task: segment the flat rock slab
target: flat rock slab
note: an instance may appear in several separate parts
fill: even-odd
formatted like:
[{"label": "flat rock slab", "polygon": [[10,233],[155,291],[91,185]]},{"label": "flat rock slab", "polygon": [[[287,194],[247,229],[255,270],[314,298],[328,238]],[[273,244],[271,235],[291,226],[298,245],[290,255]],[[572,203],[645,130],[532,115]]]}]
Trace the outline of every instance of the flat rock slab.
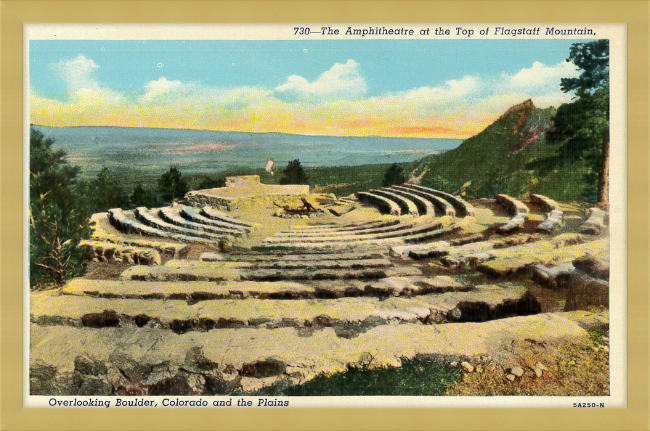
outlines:
[{"label": "flat rock slab", "polygon": [[585,223],[579,228],[581,233],[598,235],[604,229],[605,225],[604,220],[606,213],[602,210],[598,208],[591,208],[589,211],[589,216]]},{"label": "flat rock slab", "polygon": [[356,208],[356,205],[352,203],[345,203],[347,204],[340,205],[336,205],[328,207],[328,210],[333,214],[337,216],[341,216],[348,213]]},{"label": "flat rock slab", "polygon": [[554,266],[547,266],[539,264],[537,265],[533,265],[532,272],[533,270],[532,276],[535,281],[547,287],[553,288],[566,287],[568,283],[571,274],[575,273],[575,267],[572,262],[566,262],[562,264]]},{"label": "flat rock slab", "polygon": [[437,242],[419,245],[402,245],[390,247],[389,255],[395,256],[420,258],[421,257],[439,257],[448,254],[450,247],[449,242],[443,241],[439,241]]},{"label": "flat rock slab", "polygon": [[174,299],[192,302],[209,299],[242,299],[251,297],[260,299],[305,298],[314,298],[316,290],[312,287],[301,283],[283,281],[277,282],[255,282],[245,281],[222,283],[189,281],[181,283],[173,282],[129,281],[101,280],[92,280],[77,278],[69,281],[61,291],[65,295],[88,296],[110,298],[155,299]]},{"label": "flat rock slab", "polygon": [[489,242],[493,244],[494,248],[502,248],[509,247],[515,245],[527,244],[533,242],[541,240],[541,236],[538,234],[531,234],[521,233],[502,237],[490,238]]},{"label": "flat rock slab", "polygon": [[222,254],[210,252],[205,252],[200,255],[199,260],[202,261],[206,261],[210,262],[221,261],[226,260]]},{"label": "flat rock slab", "polygon": [[251,264],[240,262],[235,263],[229,262],[207,262],[184,260],[171,260],[164,265],[153,267],[139,265],[133,266],[125,270],[119,277],[123,280],[160,281],[216,281],[239,280],[241,277],[241,269]]},{"label": "flat rock slab", "polygon": [[374,291],[384,296],[410,296],[421,295],[431,293],[443,293],[451,291],[467,291],[472,289],[472,287],[463,285],[452,278],[448,276],[438,276],[432,277],[415,276],[411,277],[391,277],[370,282],[365,289]]},{"label": "flat rock slab", "polygon": [[559,228],[563,222],[563,211],[557,209],[553,209],[544,221],[538,225],[537,230],[545,232],[551,232],[555,229]]},{"label": "flat rock slab", "polygon": [[139,247],[128,245],[124,245],[101,241],[91,240],[82,240],[79,245],[90,247],[91,253],[91,259],[95,261],[108,261],[121,262],[133,264],[150,265],[160,265],[162,261],[161,256],[159,251],[153,248]]},{"label": "flat rock slab", "polygon": [[500,232],[507,233],[517,229],[521,228],[528,218],[528,213],[519,212],[505,224],[497,228],[497,231]]},{"label": "flat rock slab", "polygon": [[588,336],[588,331],[608,323],[607,313],[576,312],[550,313],[504,319],[480,323],[457,323],[442,325],[405,324],[376,326],[352,338],[343,338],[336,335],[335,328],[325,328],[307,337],[302,336],[292,328],[281,328],[271,331],[261,328],[226,329],[178,334],[164,330],[148,328],[105,328],[101,329],[31,325],[30,350],[30,368],[38,364],[55,367],[58,373],[75,370],[75,358],[86,355],[98,363],[105,364],[109,374],[119,376],[126,371],[138,376],[135,380],[153,378],[152,372],[162,363],[173,370],[177,367],[187,366],[188,353],[199,348],[206,363],[215,364],[220,372],[229,371],[234,376],[252,368],[254,364],[280,364],[284,374],[271,378],[246,377],[244,389],[268,385],[291,374],[300,373],[302,383],[322,373],[328,374],[347,371],[348,365],[357,366],[367,357],[373,357],[371,367],[401,366],[399,358],[432,357],[469,357],[494,354],[500,346],[529,337],[540,343],[563,338],[582,338]]},{"label": "flat rock slab", "polygon": [[572,263],[577,268],[591,276],[605,280],[609,280],[609,269],[610,265],[608,260],[600,259],[595,256],[587,255],[574,260]]},{"label": "flat rock slab", "polygon": [[596,254],[609,249],[609,239],[598,240],[566,246],[566,242],[555,240],[551,242],[541,241],[541,242],[492,251],[491,253],[496,259],[480,264],[477,269],[482,272],[494,277],[501,277],[513,274],[532,264],[555,265],[568,262],[591,253]]}]

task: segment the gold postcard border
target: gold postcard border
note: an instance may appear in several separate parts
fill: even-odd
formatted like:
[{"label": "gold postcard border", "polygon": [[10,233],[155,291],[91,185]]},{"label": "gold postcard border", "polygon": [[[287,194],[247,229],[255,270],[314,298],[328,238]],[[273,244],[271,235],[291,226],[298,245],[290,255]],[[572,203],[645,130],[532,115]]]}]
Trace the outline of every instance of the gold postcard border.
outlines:
[{"label": "gold postcard border", "polygon": [[[649,192],[648,73],[649,10],[647,1],[577,1],[545,1],[400,1],[382,2],[296,1],[136,2],[114,1],[2,1],[0,8],[0,52],[1,112],[0,149],[0,233],[2,240],[0,251],[0,328],[1,332],[0,369],[0,429],[158,429],[387,429],[582,429],[589,430],[648,429],[649,383],[648,337],[649,280],[648,227]],[[44,409],[22,409],[22,228],[22,130],[22,48],[23,24],[42,22],[130,23],[209,22],[229,23],[338,22],[402,22],[406,23],[535,22],[626,23],[628,32],[628,155],[628,184],[633,185],[628,202],[628,409],[552,409],[520,409],[504,411],[499,409],[475,409],[460,412],[455,409],[330,409],[256,410],[252,411],[199,409],[194,410]],[[466,403],[471,408],[471,396]]]}]

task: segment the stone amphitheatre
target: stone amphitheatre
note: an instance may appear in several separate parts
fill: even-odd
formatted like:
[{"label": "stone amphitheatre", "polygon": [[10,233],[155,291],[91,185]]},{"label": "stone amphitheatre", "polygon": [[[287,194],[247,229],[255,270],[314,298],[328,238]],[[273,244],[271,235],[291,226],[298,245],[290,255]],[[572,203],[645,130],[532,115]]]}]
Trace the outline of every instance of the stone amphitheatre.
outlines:
[{"label": "stone amphitheatre", "polygon": [[165,208],[117,208],[92,216],[93,237],[85,242],[93,251],[86,273],[59,289],[30,293],[30,393],[36,395],[177,395],[226,394],[238,388],[246,393],[275,384],[302,384],[323,373],[343,372],[351,366],[375,367],[398,366],[404,358],[427,357],[452,362],[493,355],[516,339],[542,343],[560,338],[581,337],[608,324],[609,272],[608,213],[600,209],[556,202],[542,195],[515,197],[504,195],[469,202],[458,196],[409,183],[338,198],[330,194],[311,193],[308,186],[261,185],[257,176],[227,178],[227,187],[189,192],[182,201]]}]

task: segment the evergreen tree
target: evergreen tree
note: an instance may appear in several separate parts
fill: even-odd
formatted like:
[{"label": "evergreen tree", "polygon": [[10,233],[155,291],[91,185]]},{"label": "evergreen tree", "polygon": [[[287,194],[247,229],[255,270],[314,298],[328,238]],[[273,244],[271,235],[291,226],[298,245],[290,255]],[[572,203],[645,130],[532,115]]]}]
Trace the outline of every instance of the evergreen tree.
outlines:
[{"label": "evergreen tree", "polygon": [[29,267],[30,284],[32,288],[62,285],[68,277],[78,274],[82,269],[88,252],[83,248],[78,247],[80,241],[91,234],[84,208],[84,202],[75,192],[76,182],[80,169],[67,164],[65,151],[52,149],[53,141],[34,129],[30,129],[30,161],[29,184],[30,196],[29,207],[30,213],[29,252],[30,256]]},{"label": "evergreen tree", "polygon": [[399,164],[395,163],[389,167],[384,176],[382,184],[385,187],[387,187],[398,184],[402,184],[406,182],[406,177],[402,169]]},{"label": "evergreen tree", "polygon": [[308,178],[303,169],[298,158],[288,163],[287,167],[283,171],[283,176],[280,181],[281,184],[289,185],[290,184],[307,184]]},{"label": "evergreen tree", "polygon": [[113,177],[108,169],[105,166],[97,175],[94,179],[88,182],[81,182],[78,187],[78,193],[85,196],[86,206],[86,210],[89,215],[94,213],[103,212],[111,208],[122,208],[128,205],[129,199],[125,191]]},{"label": "evergreen tree", "polygon": [[218,177],[205,176],[197,186],[197,190],[216,188],[225,187],[225,179],[221,177],[217,176]]},{"label": "evergreen tree", "polygon": [[180,199],[186,194],[189,188],[186,182],[182,178],[180,171],[175,166],[171,166],[169,171],[161,176],[158,181],[158,190],[160,193],[163,200],[168,202],[176,198]]},{"label": "evergreen tree", "polygon": [[[562,78],[561,83],[561,89],[565,92],[576,91],[577,100],[574,104],[585,102],[582,106],[593,107],[593,113],[591,117],[573,136],[565,145],[576,144],[576,152],[585,149],[596,155],[598,179],[597,185],[598,201],[602,203],[608,203],[609,158],[609,40],[597,40],[592,42],[572,44],[568,61],[572,61],[582,71],[578,78]],[[599,142],[598,149],[593,151],[591,142]],[[557,116],[561,115],[560,109]],[[584,139],[583,143],[577,142]]]},{"label": "evergreen tree", "polygon": [[152,207],[157,207],[162,205],[162,203],[158,196],[151,190],[147,188],[140,184],[137,184],[133,189],[129,197],[129,204],[131,208],[143,206],[151,208]]}]

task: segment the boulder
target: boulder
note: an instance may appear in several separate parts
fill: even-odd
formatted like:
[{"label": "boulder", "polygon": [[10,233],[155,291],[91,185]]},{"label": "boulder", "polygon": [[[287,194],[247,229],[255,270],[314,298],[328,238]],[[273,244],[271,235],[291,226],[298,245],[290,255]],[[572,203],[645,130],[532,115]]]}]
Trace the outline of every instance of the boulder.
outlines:
[{"label": "boulder", "polygon": [[199,260],[202,261],[206,261],[210,262],[221,261],[225,260],[225,259],[221,254],[212,252],[205,252],[200,255]]}]

